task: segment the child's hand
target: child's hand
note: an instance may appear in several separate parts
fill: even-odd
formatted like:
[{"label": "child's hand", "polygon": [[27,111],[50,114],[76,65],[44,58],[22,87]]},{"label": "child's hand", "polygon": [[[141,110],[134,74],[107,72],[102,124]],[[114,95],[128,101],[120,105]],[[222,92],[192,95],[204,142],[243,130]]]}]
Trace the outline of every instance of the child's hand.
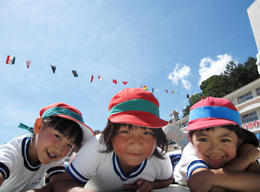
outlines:
[{"label": "child's hand", "polygon": [[252,163],[258,159],[259,156],[260,158],[260,151],[256,148],[258,147],[256,147],[251,144],[249,144],[245,143],[241,145],[238,151],[238,156],[243,157]]},{"label": "child's hand", "polygon": [[134,184],[125,184],[124,187],[126,190],[133,190],[137,192],[152,192],[152,188],[150,184],[151,183],[142,179],[138,179]]}]

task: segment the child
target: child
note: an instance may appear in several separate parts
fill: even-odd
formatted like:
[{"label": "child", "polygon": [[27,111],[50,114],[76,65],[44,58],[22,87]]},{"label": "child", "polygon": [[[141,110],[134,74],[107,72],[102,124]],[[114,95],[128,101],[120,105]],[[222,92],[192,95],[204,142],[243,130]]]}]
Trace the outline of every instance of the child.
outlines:
[{"label": "child", "polygon": [[[163,188],[169,186],[173,178],[173,171],[171,165],[170,159],[164,150],[167,150],[168,144],[166,137],[161,127],[165,126],[168,122],[159,118],[159,103],[152,93],[140,88],[126,88],[115,95],[110,102],[108,109],[108,120],[107,125],[102,134],[97,135],[88,141],[79,151],[63,176],[61,181],[56,182],[54,189],[55,192],[78,191],[90,191],[88,189],[96,191],[111,191],[129,189],[127,190],[146,191],[151,191],[156,188]],[[87,189],[83,189],[84,185]]]},{"label": "child", "polygon": [[77,109],[65,103],[55,103],[40,110],[40,118],[37,118],[34,125],[34,135],[26,135],[15,138],[6,144],[0,146],[0,191],[8,192],[21,191],[25,191],[36,188],[41,187],[45,184],[45,174],[47,173],[51,183],[55,181],[60,175],[65,172],[64,162],[64,158],[72,151],[75,146],[80,147],[82,140],[86,141],[94,135],[93,131],[88,126],[84,124],[81,112]]},{"label": "child", "polygon": [[188,180],[188,185],[191,191],[198,191],[202,192],[207,191],[226,191],[230,190],[247,191],[259,191],[260,185],[260,167],[256,160],[260,156],[260,152],[256,148],[259,144],[257,139],[253,133],[241,128],[241,118],[239,113],[233,104],[228,99],[209,97],[193,105],[190,110],[188,127],[190,143],[185,147],[180,161],[175,168],[174,173],[175,181],[186,186]]}]

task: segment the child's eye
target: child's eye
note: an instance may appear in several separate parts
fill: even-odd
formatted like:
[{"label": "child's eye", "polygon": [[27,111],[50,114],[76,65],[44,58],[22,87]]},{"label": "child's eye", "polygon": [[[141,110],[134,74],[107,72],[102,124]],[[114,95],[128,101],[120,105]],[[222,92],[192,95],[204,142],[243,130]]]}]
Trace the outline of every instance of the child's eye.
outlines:
[{"label": "child's eye", "polygon": [[228,142],[230,140],[226,139],[222,139],[221,142]]},{"label": "child's eye", "polygon": [[129,134],[128,133],[130,132],[127,130],[122,130],[121,133]]},{"label": "child's eye", "polygon": [[70,148],[72,148],[74,147],[70,144],[66,145]]},{"label": "child's eye", "polygon": [[59,135],[55,135],[56,138],[60,140],[61,138]]},{"label": "child's eye", "polygon": [[146,131],[145,130],[144,135],[153,135],[153,133],[148,131]]},{"label": "child's eye", "polygon": [[209,141],[205,138],[201,138],[201,139],[198,140],[204,142],[205,142]]}]

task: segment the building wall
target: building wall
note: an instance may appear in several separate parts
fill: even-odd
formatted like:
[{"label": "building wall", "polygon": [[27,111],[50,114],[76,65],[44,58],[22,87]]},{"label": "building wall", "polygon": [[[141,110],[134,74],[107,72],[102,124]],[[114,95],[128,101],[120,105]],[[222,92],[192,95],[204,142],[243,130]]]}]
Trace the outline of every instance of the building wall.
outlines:
[{"label": "building wall", "polygon": [[259,53],[260,51],[260,0],[255,0],[250,6],[247,10],[247,11],[249,18],[252,29],[256,43],[258,50]]}]

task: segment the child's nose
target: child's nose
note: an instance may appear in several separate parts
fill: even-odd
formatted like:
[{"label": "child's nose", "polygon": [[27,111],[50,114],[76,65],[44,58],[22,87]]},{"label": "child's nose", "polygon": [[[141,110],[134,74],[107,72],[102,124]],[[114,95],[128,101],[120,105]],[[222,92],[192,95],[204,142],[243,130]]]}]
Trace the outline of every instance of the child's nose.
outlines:
[{"label": "child's nose", "polygon": [[215,151],[219,149],[219,145],[215,142],[210,142],[210,149],[211,151]]},{"label": "child's nose", "polygon": [[142,137],[132,137],[131,142],[130,140],[131,145],[136,146],[141,146],[143,142],[141,138]]},{"label": "child's nose", "polygon": [[55,145],[55,150],[57,154],[56,155],[56,156],[60,155],[65,147],[65,145],[63,144],[59,144],[61,143]]}]

